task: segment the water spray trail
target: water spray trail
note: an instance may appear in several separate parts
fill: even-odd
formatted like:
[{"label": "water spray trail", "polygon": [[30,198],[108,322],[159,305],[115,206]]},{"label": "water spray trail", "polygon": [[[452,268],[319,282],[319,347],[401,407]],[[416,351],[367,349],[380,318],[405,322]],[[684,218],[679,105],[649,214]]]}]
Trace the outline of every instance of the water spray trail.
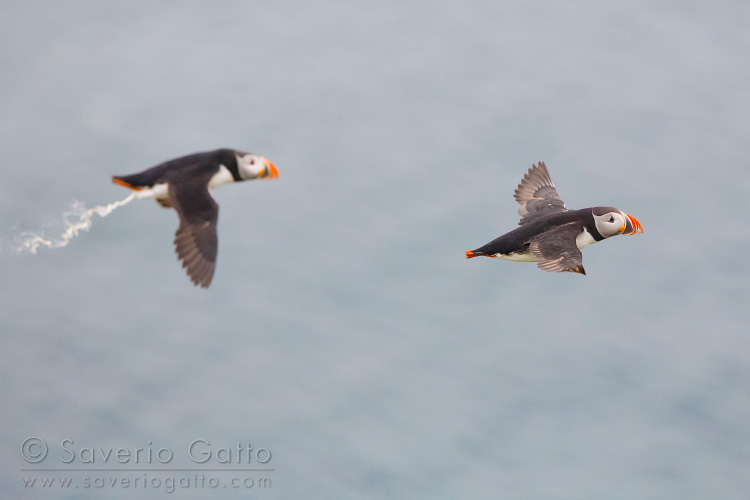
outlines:
[{"label": "water spray trail", "polygon": [[74,202],[70,211],[63,213],[63,221],[66,228],[65,232],[57,239],[51,240],[46,239],[37,233],[29,231],[25,231],[20,234],[17,239],[16,251],[19,253],[28,252],[35,254],[40,246],[45,246],[49,248],[61,248],[67,246],[71,239],[79,235],[82,231],[86,232],[91,228],[93,215],[96,214],[103,218],[108,215],[117,208],[126,204],[138,197],[139,192],[133,192],[129,196],[122,200],[111,203],[105,206],[97,206],[87,210],[82,202]]},{"label": "water spray trail", "polygon": [[111,203],[106,206],[97,206],[93,208],[88,210],[88,214],[90,218],[94,213],[103,218],[110,214],[115,209],[124,205],[128,203],[137,197],[139,193],[137,191],[133,191],[129,196],[122,200]]}]

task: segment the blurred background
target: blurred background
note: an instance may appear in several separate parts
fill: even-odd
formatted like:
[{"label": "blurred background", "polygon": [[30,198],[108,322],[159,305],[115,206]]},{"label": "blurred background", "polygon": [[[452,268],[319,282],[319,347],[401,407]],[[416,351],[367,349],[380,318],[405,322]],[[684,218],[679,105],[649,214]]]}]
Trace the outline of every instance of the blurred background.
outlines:
[{"label": "blurred background", "polygon": [[[750,73],[748,69],[750,5],[745,2],[507,2],[341,1],[111,2],[4,1],[0,18],[0,170],[0,378],[0,484],[8,498],[164,498],[166,477],[194,476],[193,471],[158,471],[163,464],[82,460],[83,448],[169,448],[175,455],[168,467],[216,469],[200,472],[219,486],[174,487],[180,498],[535,498],[746,498],[750,486],[750,341],[748,334]],[[129,192],[109,182],[111,175],[132,173],[177,156],[222,146],[265,155],[279,167],[280,179],[227,186],[214,193],[219,206],[219,260],[211,289],[193,288],[172,250],[177,215],[143,199],[117,210],[63,248],[18,256],[13,241],[25,229],[55,237],[64,231],[61,215],[77,200],[91,207],[124,198]],[[583,251],[587,276],[543,273],[533,265],[463,257],[465,253],[516,227],[518,217],[512,192],[529,166],[543,159],[569,209],[610,204],[638,218],[645,233],[606,241]],[[246,443],[273,453],[267,464],[195,464],[186,453],[194,440],[206,440],[213,451]],[[22,459],[22,445],[29,436],[46,440],[49,457],[35,465]],[[163,487],[93,487],[94,477],[138,477]],[[73,477],[70,487],[24,486],[24,477]],[[253,488],[225,487],[232,477],[253,478]],[[227,471],[231,467],[273,468],[269,471]]]}]

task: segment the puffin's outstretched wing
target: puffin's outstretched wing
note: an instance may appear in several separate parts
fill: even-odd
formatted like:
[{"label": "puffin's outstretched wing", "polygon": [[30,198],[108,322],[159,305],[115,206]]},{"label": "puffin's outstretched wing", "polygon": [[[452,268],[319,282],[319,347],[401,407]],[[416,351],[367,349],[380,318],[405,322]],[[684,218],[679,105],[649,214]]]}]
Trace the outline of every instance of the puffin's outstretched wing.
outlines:
[{"label": "puffin's outstretched wing", "polygon": [[554,213],[558,213],[566,211],[565,204],[560,198],[552,181],[546,166],[544,162],[540,162],[536,165],[533,165],[525,175],[515,191],[514,196],[515,200],[520,204],[518,211],[522,218],[519,225],[539,216]]},{"label": "puffin's outstretched wing", "polygon": [[208,287],[211,283],[215,268],[218,244],[217,234],[218,206],[208,191],[208,179],[194,179],[189,182],[178,183],[170,182],[168,191],[170,202],[177,212],[180,218],[180,223],[174,241],[178,258],[182,261],[188,275],[193,283],[202,287]]},{"label": "puffin's outstretched wing", "polygon": [[576,243],[576,238],[581,232],[582,228],[579,223],[572,222],[551,229],[532,239],[529,249],[538,259],[538,267],[543,270],[551,272],[574,272],[586,275],[582,263],[582,254]]}]

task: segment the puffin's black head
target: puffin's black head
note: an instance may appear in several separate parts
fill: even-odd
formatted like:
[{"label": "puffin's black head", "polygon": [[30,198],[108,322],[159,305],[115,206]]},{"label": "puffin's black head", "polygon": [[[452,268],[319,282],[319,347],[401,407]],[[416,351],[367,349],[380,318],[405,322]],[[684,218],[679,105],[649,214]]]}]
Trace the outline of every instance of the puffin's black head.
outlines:
[{"label": "puffin's black head", "polygon": [[279,177],[278,171],[274,164],[264,157],[250,153],[239,151],[235,151],[237,164],[240,180],[265,179],[271,179]]},{"label": "puffin's black head", "polygon": [[641,225],[635,218],[613,207],[593,207],[592,213],[597,231],[605,238],[622,234],[627,235],[631,235],[644,232]]}]

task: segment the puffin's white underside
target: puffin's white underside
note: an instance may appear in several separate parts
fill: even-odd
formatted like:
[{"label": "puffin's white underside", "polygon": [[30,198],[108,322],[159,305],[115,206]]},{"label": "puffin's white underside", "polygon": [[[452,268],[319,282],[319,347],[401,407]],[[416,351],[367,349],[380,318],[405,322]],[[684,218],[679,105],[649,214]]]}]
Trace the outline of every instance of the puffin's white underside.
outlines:
[{"label": "puffin's white underside", "polygon": [[491,255],[491,257],[506,260],[517,262],[538,262],[538,258],[531,252],[523,253],[497,254]]},{"label": "puffin's white underside", "polygon": [[[538,262],[538,258],[531,252],[527,252],[525,253],[495,254],[490,257],[517,262]],[[576,238],[576,244],[579,250],[597,242],[588,231],[585,227],[583,231]]]},{"label": "puffin's white underside", "polygon": [[585,226],[583,232],[579,234],[576,238],[576,244],[580,251],[585,247],[597,242],[589,232],[586,230]]},{"label": "puffin's white underside", "polygon": [[234,182],[232,174],[227,167],[221,164],[219,170],[210,180],[208,186],[211,189],[215,189],[220,186]]},{"label": "puffin's white underside", "polygon": [[139,191],[139,198],[145,198],[150,197],[164,199],[168,198],[168,183],[163,183],[161,184],[156,184],[150,188],[144,188]]}]

